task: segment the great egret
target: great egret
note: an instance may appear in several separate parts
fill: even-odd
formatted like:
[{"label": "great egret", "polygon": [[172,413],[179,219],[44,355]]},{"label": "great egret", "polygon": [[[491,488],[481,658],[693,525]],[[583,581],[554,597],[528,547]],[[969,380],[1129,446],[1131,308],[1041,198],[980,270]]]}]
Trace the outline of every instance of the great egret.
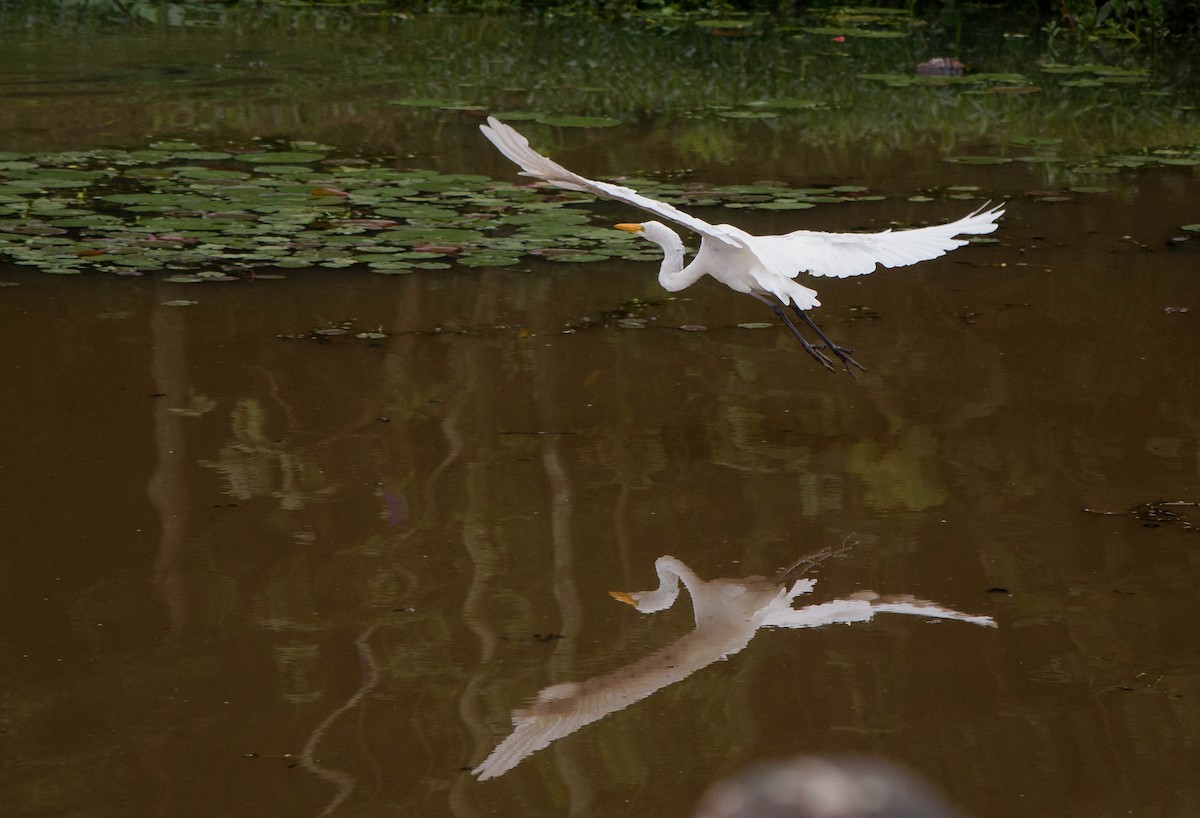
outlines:
[{"label": "great egret", "polygon": [[670,608],[677,599],[681,580],[691,596],[696,629],[662,649],[610,673],[582,681],[559,684],[543,689],[528,707],[512,711],[514,731],[472,772],[482,780],[499,776],[536,751],[565,736],[745,648],[761,627],[811,628],[829,624],[869,621],[876,613],[885,612],[964,621],[995,628],[992,618],[967,614],[912,597],[885,597],[865,590],[840,599],[796,609],[791,606],[794,599],[813,590],[815,579],[799,579],[790,586],[761,577],[704,581],[679,559],[664,555],[654,562],[660,586],[652,592],[610,592],[612,596],[647,614]]},{"label": "great egret", "polygon": [[[669,293],[685,289],[707,274],[737,292],[749,294],[769,306],[814,359],[833,372],[835,367],[822,348],[833,354],[852,375],[851,365],[865,371],[848,350],[833,343],[805,312],[820,305],[816,291],[794,281],[799,273],[841,278],[872,273],[878,265],[896,268],[935,258],[969,242],[956,236],[992,233],[1004,211],[1003,206],[983,207],[957,221],[921,228],[871,233],[836,233],[800,230],[778,236],[755,236],[729,224],[713,225],[627,187],[591,180],[572,172],[532,149],[525,137],[493,116],[480,129],[502,154],[522,168],[521,175],[538,179],[560,188],[617,200],[654,214],[702,235],[699,250],[690,263],[684,264],[685,247],[677,232],[658,221],[615,225],[659,245],[665,253],[657,280]],[[784,310],[791,308],[820,339],[821,345],[808,342]]]}]

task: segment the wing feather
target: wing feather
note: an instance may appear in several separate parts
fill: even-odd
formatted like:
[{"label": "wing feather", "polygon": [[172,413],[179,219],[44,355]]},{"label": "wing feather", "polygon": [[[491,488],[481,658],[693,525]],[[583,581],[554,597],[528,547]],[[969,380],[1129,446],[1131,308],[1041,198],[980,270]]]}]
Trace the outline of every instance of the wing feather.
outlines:
[{"label": "wing feather", "polygon": [[[480,129],[502,154],[522,168],[520,175],[538,179],[560,188],[624,202],[732,247],[751,250],[769,273],[793,280],[802,271],[812,275],[843,278],[871,273],[881,265],[888,268],[904,266],[939,257],[967,243],[960,235],[980,235],[993,232],[1005,210],[1003,204],[987,209],[987,205],[956,221],[928,227],[872,233],[837,233],[801,230],[778,236],[753,236],[731,225],[714,225],[688,214],[669,204],[645,196],[630,188],[589,179],[567,169],[531,148],[527,139],[514,129],[492,117]],[[770,282],[763,281],[764,288],[787,301]]]},{"label": "wing feather", "polygon": [[736,247],[746,247],[746,234],[727,225],[713,225],[680,210],[671,205],[640,194],[631,188],[588,179],[567,169],[531,148],[527,139],[513,128],[492,117],[488,117],[487,124],[479,126],[482,132],[504,156],[522,168],[521,175],[541,180],[563,189],[590,193],[599,197],[620,201],[656,215],[699,233]]},{"label": "wing feather", "polygon": [[763,625],[771,627],[802,628],[818,627],[831,624],[846,624],[869,621],[878,613],[906,614],[938,619],[953,619],[987,627],[996,627],[994,620],[988,616],[968,614],[945,607],[937,603],[909,596],[882,596],[871,591],[859,591],[845,598],[807,606],[797,609],[786,609],[772,612]]},{"label": "wing feather", "polygon": [[955,238],[961,235],[979,235],[993,232],[997,226],[996,222],[1004,213],[1003,204],[986,210],[985,206],[958,220],[944,224],[920,228],[872,233],[833,233],[801,230],[779,236],[753,237],[751,248],[769,270],[793,279],[801,271],[811,275],[843,278],[871,273],[880,265],[888,268],[904,266],[939,257],[968,243],[966,239]]}]

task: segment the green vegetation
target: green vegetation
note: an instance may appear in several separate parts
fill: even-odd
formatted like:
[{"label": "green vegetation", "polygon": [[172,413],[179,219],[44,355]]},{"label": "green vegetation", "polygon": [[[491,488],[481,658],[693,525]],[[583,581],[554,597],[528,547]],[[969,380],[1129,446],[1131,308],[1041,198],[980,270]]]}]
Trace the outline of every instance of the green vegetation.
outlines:
[{"label": "green vegetation", "polygon": [[1126,39],[1139,41],[1172,36],[1180,38],[1195,37],[1200,29],[1200,4],[1195,0],[1059,0],[1056,9],[1042,9],[1052,14],[1045,27],[1052,36],[1079,35],[1095,38]]},{"label": "green vegetation", "polygon": [[[10,76],[0,99],[0,149],[145,145],[148,138],[227,139],[239,146],[263,136],[316,140],[367,153],[388,152],[401,140],[409,151],[434,150],[423,142],[431,123],[453,124],[488,111],[511,121],[629,125],[689,122],[687,133],[670,133],[683,159],[726,160],[744,133],[726,126],[763,127],[782,133],[799,148],[854,144],[859,152],[889,151],[926,135],[959,153],[958,142],[1051,135],[1063,140],[1066,153],[1109,153],[1192,144],[1198,123],[1196,54],[1180,47],[1150,51],[1128,41],[1072,42],[1040,36],[1036,21],[988,14],[919,18],[905,11],[847,10],[780,21],[748,16],[738,29],[704,24],[712,19],[604,24],[572,17],[411,16],[269,3],[255,9],[201,3],[188,30],[129,25],[125,20],[65,36],[60,29],[38,30],[35,13],[0,26],[0,49],[20,71]],[[963,77],[919,77],[912,69],[923,60],[950,54],[968,69]]]},{"label": "green vegetation", "polygon": [[[657,249],[611,230],[609,221],[594,218],[594,209],[569,207],[574,203],[594,205],[594,197],[509,184],[480,175],[389,168],[390,156],[370,160],[340,155],[333,147],[311,142],[290,142],[250,149],[211,150],[194,143],[172,141],[130,151],[109,149],[36,154],[0,153],[0,259],[59,275],[95,271],[130,276],[159,273],[169,282],[190,284],[275,276],[263,272],[292,268],[361,266],[385,274],[443,270],[453,266],[509,266],[531,256],[554,262],[591,262],[611,259],[658,260]],[[885,197],[857,184],[794,189],[778,183],[711,185],[626,176],[619,181],[656,198],[721,218],[712,208],[787,211],[848,202],[878,201]],[[944,161],[972,166],[1026,162],[1055,167],[1067,184],[1061,193],[1035,194],[1040,201],[1066,201],[1074,194],[1107,193],[1110,188],[1084,183],[1089,177],[1158,168],[1200,168],[1200,148],[1122,154],[1081,163],[1060,155],[1061,140],[1042,138],[1016,139],[1005,154],[947,156]],[[947,186],[907,197],[914,203],[957,198],[975,200],[990,195],[976,186]]]},{"label": "green vegetation", "polygon": [[[1200,164],[1194,56],[1181,49],[1148,51],[1132,41],[1075,42],[1038,36],[1035,21],[987,16],[953,24],[949,6],[929,19],[903,9],[841,9],[782,19],[725,11],[720,17],[656,15],[612,25],[577,16],[409,16],[390,4],[123,4],[83,0],[1,8],[0,49],[15,65],[0,100],[0,258],[55,273],[98,271],[134,276],[153,270],[179,282],[234,280],[274,268],[361,265],[382,273],[518,264],[532,256],[559,262],[657,258],[654,248],[613,233],[587,197],[547,194],[509,183],[513,170],[482,145],[475,125],[486,112],[515,123],[538,145],[574,168],[574,158],[559,149],[589,152],[590,167],[635,174],[619,182],[725,221],[718,209],[784,211],[892,196],[913,202],[1011,195],[1011,191],[933,185],[881,192],[848,185],[769,182],[799,154],[839,150],[864,158],[925,146],[938,159],[961,166],[1008,165],[1036,169],[1037,200],[1057,201],[1118,187],[1096,178],[1150,171],[1187,173]],[[922,76],[912,70],[920,61],[950,53],[968,66],[962,76]],[[723,181],[689,176],[687,166],[736,167]],[[128,15],[157,8],[159,26],[132,24]]]},{"label": "green vegetation", "polygon": [[10,0],[0,12],[0,24],[77,24],[84,21],[176,26],[224,25],[281,16],[300,22],[310,15],[382,18],[434,13],[542,14],[611,20],[626,19],[661,25],[687,20],[730,34],[750,27],[754,17],[767,17],[774,23],[808,20],[812,32],[883,38],[903,36],[894,31],[863,29],[853,25],[845,32],[845,22],[872,21],[895,14],[953,25],[953,18],[980,13],[1037,19],[1051,36],[1150,41],[1167,37],[1194,37],[1200,29],[1200,0],[1033,0],[1004,4],[936,2],[930,0],[882,1],[859,9],[831,0],[800,2],[796,0],[307,0],[246,0],[214,3],[209,0],[55,0],[51,2]]},{"label": "green vegetation", "polygon": [[[528,255],[563,263],[600,261],[612,258],[657,259],[657,250],[604,226],[592,225],[590,212],[563,204],[595,201],[587,195],[549,193],[469,174],[443,174],[427,169],[395,170],[377,161],[331,156],[332,147],[309,143],[280,144],[274,150],[211,151],[192,143],[161,142],[139,151],[101,150],[38,155],[0,154],[0,257],[53,274],[74,274],[90,270],[135,276],[161,271],[171,283],[199,283],[261,276],[266,268],[341,268],[358,264],[384,274],[448,269],[451,261],[460,266],[508,266]],[[840,186],[794,190],[777,185],[687,186],[643,178],[623,180],[657,197],[684,205],[789,210],[845,201],[872,199],[862,187]]]}]

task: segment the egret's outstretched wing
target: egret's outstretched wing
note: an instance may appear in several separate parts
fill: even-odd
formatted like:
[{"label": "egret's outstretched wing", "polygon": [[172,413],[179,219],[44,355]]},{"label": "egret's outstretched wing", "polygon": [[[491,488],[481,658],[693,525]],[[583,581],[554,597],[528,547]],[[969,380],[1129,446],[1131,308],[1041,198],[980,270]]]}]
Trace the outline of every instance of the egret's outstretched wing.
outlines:
[{"label": "egret's outstretched wing", "polygon": [[530,708],[513,711],[514,731],[502,742],[472,772],[482,780],[499,776],[511,769],[527,757],[558,739],[571,734],[584,726],[632,703],[621,696],[621,690],[595,684],[566,683],[543,689]]},{"label": "egret's outstretched wing", "polygon": [[764,236],[751,238],[751,248],[771,271],[793,279],[800,271],[816,276],[846,277],[871,273],[880,265],[890,268],[909,265],[938,257],[969,242],[955,237],[966,234],[988,234],[997,228],[996,222],[1004,213],[1003,204],[986,210],[982,209],[956,221],[927,227],[874,233],[833,233],[801,230],[779,236]]},{"label": "egret's outstretched wing", "polygon": [[763,624],[769,627],[806,628],[838,623],[845,624],[868,621],[877,613],[885,612],[964,621],[987,627],[997,627],[992,617],[968,614],[944,607],[931,601],[918,599],[911,596],[882,596],[870,591],[860,591],[846,598],[796,609],[774,612]]},{"label": "egret's outstretched wing", "polygon": [[631,705],[713,663],[742,650],[751,640],[759,626],[736,610],[732,621],[701,626],[667,646],[609,674],[582,681],[559,684],[542,690],[528,707],[513,711],[513,730],[473,772],[481,781],[503,774],[531,754],[597,720]]},{"label": "egret's outstretched wing", "polygon": [[590,193],[599,197],[614,199],[644,210],[706,236],[714,238],[736,247],[745,247],[748,236],[742,231],[729,225],[713,225],[683,212],[669,204],[642,195],[633,189],[609,183],[591,180],[572,172],[532,149],[527,139],[513,128],[489,116],[486,124],[480,126],[481,131],[503,155],[522,168],[520,175],[542,180],[562,189]]}]

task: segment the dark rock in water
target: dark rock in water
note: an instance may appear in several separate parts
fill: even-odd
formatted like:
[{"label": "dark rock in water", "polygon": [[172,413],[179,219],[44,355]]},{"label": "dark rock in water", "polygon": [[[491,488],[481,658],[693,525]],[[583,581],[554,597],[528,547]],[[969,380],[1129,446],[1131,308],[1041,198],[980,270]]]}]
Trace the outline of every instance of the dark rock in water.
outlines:
[{"label": "dark rock in water", "polygon": [[936,57],[916,65],[915,71],[918,75],[935,76],[962,76],[966,69],[965,65],[953,58],[943,57]]}]

